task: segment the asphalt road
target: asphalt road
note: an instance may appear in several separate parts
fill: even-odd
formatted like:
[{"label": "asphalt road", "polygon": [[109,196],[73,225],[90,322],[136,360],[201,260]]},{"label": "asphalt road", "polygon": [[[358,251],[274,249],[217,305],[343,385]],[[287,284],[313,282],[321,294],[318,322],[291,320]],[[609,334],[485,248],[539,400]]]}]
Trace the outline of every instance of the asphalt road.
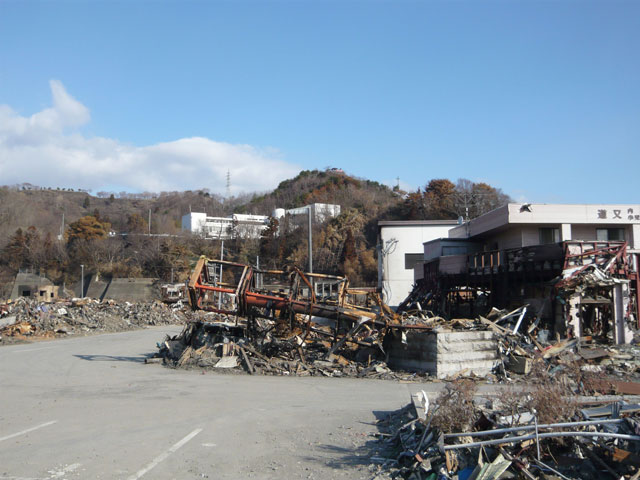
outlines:
[{"label": "asphalt road", "polygon": [[143,359],[156,351],[155,345],[167,333],[178,333],[180,327],[159,327],[138,331],[0,347],[0,479],[190,479],[200,478],[223,479],[296,479],[371,478],[368,468],[377,417],[406,405],[412,392],[423,389],[434,393],[442,384],[402,384],[397,382],[361,379],[310,377],[273,377],[172,370],[157,364],[145,365]]}]

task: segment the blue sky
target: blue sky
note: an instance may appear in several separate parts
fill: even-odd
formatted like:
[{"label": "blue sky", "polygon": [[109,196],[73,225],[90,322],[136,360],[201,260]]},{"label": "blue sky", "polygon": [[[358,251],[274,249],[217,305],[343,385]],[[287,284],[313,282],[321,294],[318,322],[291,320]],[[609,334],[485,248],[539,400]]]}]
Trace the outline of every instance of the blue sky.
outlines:
[{"label": "blue sky", "polygon": [[403,1],[117,2],[0,2],[0,184],[31,182],[39,185],[129,191],[209,188],[223,194],[227,168],[231,173],[233,192],[267,190],[301,170],[335,166],[357,176],[392,184],[398,176],[405,188],[417,188],[432,178],[463,178],[491,183],[518,199],[536,202],[598,203],[639,203],[636,185],[640,175],[640,2],[579,1],[413,2]]}]

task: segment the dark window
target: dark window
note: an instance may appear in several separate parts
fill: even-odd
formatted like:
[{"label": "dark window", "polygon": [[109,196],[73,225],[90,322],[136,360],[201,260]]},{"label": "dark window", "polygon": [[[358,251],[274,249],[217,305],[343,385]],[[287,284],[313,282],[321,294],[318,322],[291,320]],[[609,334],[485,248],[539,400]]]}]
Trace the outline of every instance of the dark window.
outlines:
[{"label": "dark window", "polygon": [[465,246],[444,246],[442,250],[442,256],[459,255],[466,254],[467,252],[467,247]]},{"label": "dark window", "polygon": [[424,254],[422,253],[409,253],[405,254],[405,269],[413,269],[415,265],[424,261]]},{"label": "dark window", "polygon": [[544,227],[539,229],[539,238],[540,244],[548,244],[560,242],[560,229],[552,227]]},{"label": "dark window", "polygon": [[596,240],[601,241],[625,241],[625,228],[600,228],[596,230]]}]

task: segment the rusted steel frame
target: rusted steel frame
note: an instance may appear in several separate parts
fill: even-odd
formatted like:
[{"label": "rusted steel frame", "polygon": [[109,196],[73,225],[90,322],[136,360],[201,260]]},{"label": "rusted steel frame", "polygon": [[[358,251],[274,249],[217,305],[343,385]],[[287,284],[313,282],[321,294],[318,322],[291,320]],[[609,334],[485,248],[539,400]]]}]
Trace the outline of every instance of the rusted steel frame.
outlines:
[{"label": "rusted steel frame", "polygon": [[257,293],[251,291],[247,291],[245,296],[245,300],[248,305],[264,308],[266,308],[270,301],[273,309],[280,310],[287,308],[290,304],[290,299],[266,294]]},{"label": "rusted steel frame", "polygon": [[189,280],[188,287],[188,294],[189,302],[192,308],[192,309],[201,308],[200,305],[202,297],[201,292],[196,286],[200,281],[202,275],[206,275],[206,269],[203,268],[206,263],[206,257],[201,256],[197,262],[193,272]]},{"label": "rusted steel frame", "polygon": [[235,294],[237,290],[235,289],[228,288],[222,287],[216,287],[199,283],[196,283],[195,287],[200,290],[204,290],[218,292],[226,293]]},{"label": "rusted steel frame", "polygon": [[[620,261],[627,267],[626,252],[627,242],[623,242],[622,244],[612,247],[606,247],[605,249],[593,250],[579,254],[568,255],[568,244],[566,244],[565,255],[565,269],[573,267],[568,262],[569,258],[586,257],[594,256],[595,252],[603,252],[606,250],[609,255],[612,255],[608,258],[601,258],[599,263],[597,254],[593,260],[593,263],[587,264],[582,266],[568,277],[559,281],[556,285],[556,288],[563,286],[572,278],[581,273],[592,265],[600,266],[610,262],[611,267],[610,268]],[[628,268],[625,268],[624,275],[629,277]]]},{"label": "rusted steel frame", "polygon": [[607,255],[612,255],[620,250],[623,245],[619,245],[597,249],[589,250],[578,253],[572,254],[568,254],[566,258],[569,259],[573,259],[583,257],[597,257]]},{"label": "rusted steel frame", "polygon": [[[240,315],[246,314],[251,306],[265,308],[270,304],[273,309],[278,310],[288,309],[294,313],[308,315],[310,324],[312,316],[319,316],[332,319],[344,319],[352,322],[359,321],[364,317],[372,322],[379,323],[379,314],[353,307],[344,308],[340,302],[336,305],[324,303],[317,303],[314,290],[306,275],[298,269],[292,277],[289,297],[284,297],[258,293],[251,290],[251,282],[254,276],[254,270],[249,266],[232,262],[217,260],[210,260],[202,256],[198,261],[189,282],[189,294],[192,308],[199,308],[209,311]],[[220,264],[243,269],[240,279],[235,289],[219,286],[207,285],[210,281],[206,267],[210,264]],[[208,306],[203,307],[201,303],[206,291],[231,294],[236,294],[237,308],[235,312]],[[348,280],[342,277],[320,274],[309,274],[315,278],[328,278],[340,281],[341,296],[344,300]],[[301,280],[311,289],[311,301],[297,298]],[[284,271],[261,271],[261,273],[284,274]],[[385,311],[383,305],[380,301],[381,311]],[[386,325],[386,321],[381,324]]]},{"label": "rusted steel frame", "polygon": [[[315,278],[328,279],[338,280],[342,281],[346,281],[346,278],[344,277],[334,275],[318,273],[312,273],[304,272],[304,275]],[[300,270],[296,268],[296,270],[300,271]]]},{"label": "rusted steel frame", "polygon": [[[250,267],[242,264],[220,260],[211,260],[201,255],[190,278],[188,286],[190,303],[193,309],[199,308],[203,310],[229,314],[238,313],[233,311],[211,307],[202,307],[202,300],[204,296],[204,292],[209,291],[220,293],[224,293],[235,294],[238,301],[241,298],[241,289],[244,280]],[[215,286],[209,285],[211,281],[207,268],[209,264],[219,264],[243,269],[240,281],[234,289],[226,288],[232,284],[219,284]],[[238,303],[238,310],[242,308],[240,301]]]},{"label": "rusted steel frame", "polygon": [[359,288],[348,288],[347,290],[347,294],[362,295],[373,293],[376,293],[377,289],[376,287],[361,287]]},{"label": "rusted steel frame", "polygon": [[[311,326],[312,320],[312,310],[313,304],[309,304],[309,308],[308,317],[306,324],[306,331],[302,339],[302,343],[304,343],[310,333]],[[301,357],[302,359],[302,354]]]},{"label": "rusted steel frame", "polygon": [[273,275],[281,275],[289,273],[284,271],[285,270],[268,270],[258,269],[254,269],[256,273],[266,274]]},{"label": "rusted steel frame", "polygon": [[[572,265],[568,262],[572,259],[591,257],[593,257],[593,264],[599,265],[609,262],[613,257],[617,260],[611,264],[613,265],[619,261],[622,261],[625,266],[627,265],[626,254],[628,244],[626,241],[617,245],[586,251],[582,251],[577,254],[569,254],[569,243],[565,243],[565,250],[564,269],[570,268],[578,265]],[[577,273],[581,271],[590,264],[586,264]],[[605,258],[608,254],[609,258]],[[599,259],[603,261],[598,262]]]},{"label": "rusted steel frame", "polygon": [[207,262],[212,263],[221,264],[227,266],[247,268],[248,266],[244,264],[223,260],[213,259],[207,259]]},{"label": "rusted steel frame", "polygon": [[[564,248],[563,270],[571,267],[569,260],[584,257],[595,256],[607,254],[613,254],[610,250],[614,250],[618,249],[622,245],[627,243],[625,242],[615,245],[611,245],[607,241],[607,247],[600,248],[584,251],[584,242],[572,242],[569,241],[563,242]],[[580,253],[569,253],[570,246],[580,246]],[[605,243],[603,242],[594,242],[597,243]]]},{"label": "rusted steel frame", "polygon": [[313,286],[306,277],[302,271],[301,271],[296,267],[295,269],[296,273],[308,287],[310,291],[311,303],[316,303],[315,291]]},{"label": "rusted steel frame", "polygon": [[278,310],[291,309],[294,313],[301,314],[310,314],[313,316],[319,316],[327,318],[335,319],[339,316],[341,317],[346,316],[348,320],[357,321],[363,316],[367,316],[365,312],[343,309],[338,306],[329,305],[318,303],[315,304],[307,301],[279,297],[247,291],[244,296],[243,300],[246,306],[253,306],[262,308],[266,308],[270,301],[273,308]]}]

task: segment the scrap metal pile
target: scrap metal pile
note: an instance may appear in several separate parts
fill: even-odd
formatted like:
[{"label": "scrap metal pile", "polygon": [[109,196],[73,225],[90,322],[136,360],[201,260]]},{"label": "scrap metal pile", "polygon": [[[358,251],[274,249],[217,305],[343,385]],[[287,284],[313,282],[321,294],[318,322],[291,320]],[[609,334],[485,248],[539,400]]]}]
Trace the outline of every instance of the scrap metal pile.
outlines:
[{"label": "scrap metal pile", "polygon": [[376,453],[371,458],[374,479],[402,478],[416,480],[488,480],[509,478],[574,480],[611,478],[637,480],[640,476],[640,405],[621,402],[596,405],[580,405],[569,397],[557,396],[557,390],[548,398],[545,389],[531,392],[515,391],[505,394],[501,398],[478,405],[474,402],[475,384],[464,380],[451,383],[431,406],[424,391],[413,396],[413,403],[379,421],[380,439]]},{"label": "scrap metal pile", "polygon": [[161,302],[143,303],[116,302],[111,300],[101,302],[90,298],[65,300],[54,303],[44,303],[24,297],[0,306],[0,342],[6,343],[41,338],[49,338],[77,334],[85,334],[93,332],[111,332],[124,331],[154,325],[171,325],[184,323],[188,317],[178,309],[173,309]]},{"label": "scrap metal pile", "polygon": [[188,286],[189,300],[199,317],[187,325],[182,333],[160,344],[159,357],[170,365],[224,368],[241,367],[250,374],[257,373],[287,375],[362,376],[384,378],[414,378],[417,374],[392,373],[385,363],[385,334],[395,329],[432,329],[431,325],[407,324],[384,304],[374,290],[350,289],[346,277],[304,273],[295,268],[289,271],[267,271],[255,269],[250,266],[202,257],[197,263]]}]

